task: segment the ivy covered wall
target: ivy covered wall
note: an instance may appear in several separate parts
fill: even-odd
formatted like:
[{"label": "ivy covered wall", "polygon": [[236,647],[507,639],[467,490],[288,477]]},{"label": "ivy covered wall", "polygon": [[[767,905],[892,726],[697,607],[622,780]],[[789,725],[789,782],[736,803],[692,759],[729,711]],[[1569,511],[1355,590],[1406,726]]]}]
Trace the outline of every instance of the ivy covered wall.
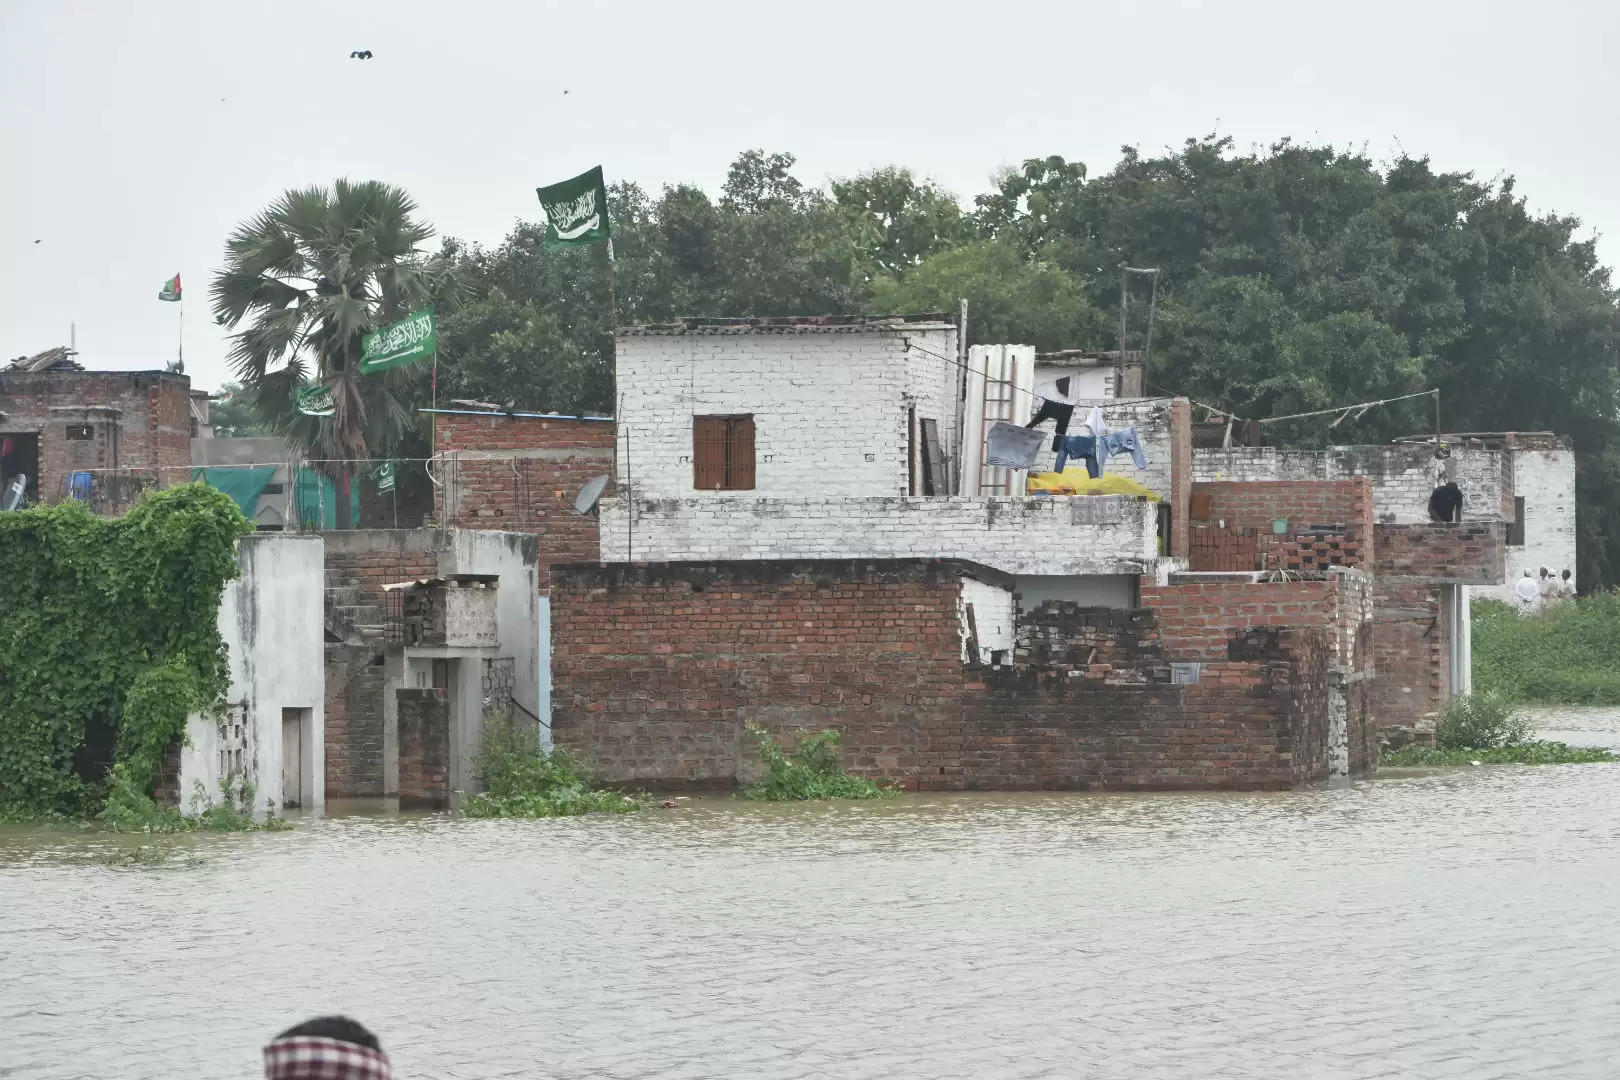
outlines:
[{"label": "ivy covered wall", "polygon": [[184,735],[188,713],[220,707],[230,686],[225,651],[216,622],[223,588],[237,574],[236,543],[253,526],[228,496],[201,483],[150,493],[123,518],[99,519],[77,502],[0,513],[0,759],[0,817],[94,812],[100,800],[109,758],[139,790],[151,792],[165,748]]}]

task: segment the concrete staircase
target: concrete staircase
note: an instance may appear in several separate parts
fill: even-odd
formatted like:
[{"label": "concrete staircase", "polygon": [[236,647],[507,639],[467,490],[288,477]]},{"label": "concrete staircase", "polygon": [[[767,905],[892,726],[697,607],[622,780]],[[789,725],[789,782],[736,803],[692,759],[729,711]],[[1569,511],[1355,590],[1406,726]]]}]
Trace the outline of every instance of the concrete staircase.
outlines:
[{"label": "concrete staircase", "polygon": [[371,601],[339,571],[328,569],[325,573],[325,628],[328,641],[360,645],[382,644],[386,635],[387,613],[381,605]]}]

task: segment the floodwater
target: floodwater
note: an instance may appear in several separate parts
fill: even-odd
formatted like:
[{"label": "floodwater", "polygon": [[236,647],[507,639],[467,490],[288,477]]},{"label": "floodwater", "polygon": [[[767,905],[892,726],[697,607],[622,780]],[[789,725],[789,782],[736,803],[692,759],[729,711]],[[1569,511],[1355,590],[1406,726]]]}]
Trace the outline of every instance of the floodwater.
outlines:
[{"label": "floodwater", "polygon": [[[291,833],[144,839],[0,829],[0,1078],[259,1076],[258,1046],[274,1031],[318,1012],[347,1011],[378,1031],[402,1077],[797,1078],[1616,1077],[1620,1058],[1620,765],[1473,768],[1269,795],[924,795],[884,804],[759,806],[704,799],[625,818],[500,823],[335,813]],[[1620,713],[1560,713],[1556,727],[1620,744]]]}]

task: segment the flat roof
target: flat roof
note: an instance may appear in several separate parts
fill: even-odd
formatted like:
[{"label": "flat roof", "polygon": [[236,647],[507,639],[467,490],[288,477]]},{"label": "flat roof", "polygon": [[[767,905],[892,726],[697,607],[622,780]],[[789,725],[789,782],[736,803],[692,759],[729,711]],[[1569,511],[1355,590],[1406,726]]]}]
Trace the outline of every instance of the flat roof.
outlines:
[{"label": "flat roof", "polygon": [[683,317],[667,323],[634,325],[617,328],[614,335],[623,336],[727,335],[872,332],[898,328],[917,329],[955,329],[955,323],[945,313],[915,313],[911,314],[884,314],[744,317],[739,318]]}]

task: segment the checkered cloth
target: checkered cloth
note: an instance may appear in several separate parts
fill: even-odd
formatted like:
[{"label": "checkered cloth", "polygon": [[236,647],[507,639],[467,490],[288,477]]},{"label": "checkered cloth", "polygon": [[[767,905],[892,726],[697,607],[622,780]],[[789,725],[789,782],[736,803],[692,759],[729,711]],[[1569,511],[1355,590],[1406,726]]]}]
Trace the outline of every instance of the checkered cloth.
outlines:
[{"label": "checkered cloth", "polygon": [[388,1057],[379,1051],[344,1041],[325,1037],[294,1036],[270,1042],[264,1049],[265,1080],[392,1080]]}]

